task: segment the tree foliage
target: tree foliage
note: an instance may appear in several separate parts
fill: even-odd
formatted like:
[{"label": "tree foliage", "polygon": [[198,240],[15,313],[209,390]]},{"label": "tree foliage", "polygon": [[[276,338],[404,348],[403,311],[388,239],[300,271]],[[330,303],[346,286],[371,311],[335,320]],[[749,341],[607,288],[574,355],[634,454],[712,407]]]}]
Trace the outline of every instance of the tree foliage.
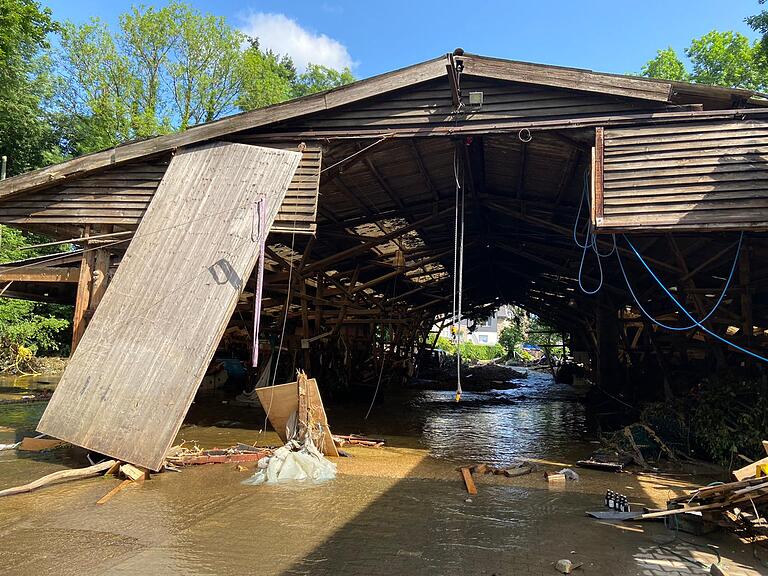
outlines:
[{"label": "tree foliage", "polygon": [[[68,330],[72,313],[71,306],[65,306],[0,297],[0,370],[14,364],[19,350],[27,350],[32,354],[66,354],[68,350],[70,334]],[[67,249],[68,246],[50,248],[46,250],[21,250],[24,246],[43,240],[43,238],[32,234],[26,234],[12,228],[0,226],[0,263],[12,261]]]},{"label": "tree foliage", "polygon": [[96,18],[82,24],[67,23],[62,26],[60,48],[57,54],[56,107],[67,152],[75,155],[112,146],[120,142],[185,129],[192,125],[211,121],[239,110],[249,110],[345,84],[354,80],[350,70],[337,71],[323,66],[309,65],[306,71],[298,74],[290,58],[260,48],[258,41],[229,26],[224,18],[202,13],[186,4],[174,1],[161,8],[135,6],[120,17],[118,30],[112,31],[106,23]]},{"label": "tree foliage", "polygon": [[731,31],[712,31],[699,38],[695,38],[685,50],[685,55],[688,60],[688,68],[671,47],[658,51],[656,57],[645,64],[641,71],[644,76],[663,79],[758,90],[764,90],[768,85],[768,74],[767,61],[762,42],[753,42],[740,33]]},{"label": "tree foliage", "polygon": [[272,51],[260,49],[258,39],[248,38],[249,47],[243,53],[241,64],[241,73],[242,83],[240,93],[237,100],[238,107],[243,111],[275,104],[293,98],[295,80],[297,75],[294,65],[290,58],[276,54]]},{"label": "tree foliage", "polygon": [[298,75],[293,81],[292,96],[299,97],[334,88],[350,83],[354,81],[354,77],[348,67],[340,71],[324,66],[309,63],[304,73]]},{"label": "tree foliage", "polygon": [[50,61],[47,55],[48,44],[47,35],[57,30],[57,25],[52,21],[50,10],[43,8],[34,0],[0,0],[0,155],[8,156],[8,175],[14,175],[55,160],[56,134],[43,107],[43,103],[51,94]]},{"label": "tree foliage", "polygon": [[690,81],[690,76],[683,63],[678,56],[676,52],[672,47],[657,51],[656,57],[645,64],[642,68],[642,74],[647,77],[678,81]]},{"label": "tree foliage", "polygon": [[522,349],[523,344],[531,344],[549,347],[553,355],[560,356],[562,348],[556,348],[563,345],[562,336],[552,327],[542,319],[517,306],[508,306],[508,310],[512,312],[510,320],[499,335],[499,342],[506,350],[508,355],[515,353],[519,356],[524,357],[528,354]]}]

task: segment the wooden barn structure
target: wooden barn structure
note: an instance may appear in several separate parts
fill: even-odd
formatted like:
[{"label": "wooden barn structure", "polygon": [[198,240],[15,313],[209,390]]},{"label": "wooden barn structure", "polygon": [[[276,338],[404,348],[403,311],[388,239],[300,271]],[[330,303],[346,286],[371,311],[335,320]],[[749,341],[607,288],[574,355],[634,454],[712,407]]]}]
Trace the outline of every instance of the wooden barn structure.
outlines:
[{"label": "wooden barn structure", "polygon": [[[625,233],[667,286],[700,319],[719,299],[735,260],[734,276],[718,308],[704,323],[712,332],[760,354],[768,354],[768,242],[768,100],[750,91],[615,75],[477,56],[458,52],[315,95],[229,117],[177,133],[128,143],[0,182],[0,223],[73,243],[76,249],[61,256],[7,264],[0,269],[5,296],[75,304],[73,345],[77,345],[148,210],[174,156],[213,143],[243,144],[301,152],[301,159],[274,220],[266,245],[262,338],[284,342],[283,370],[303,367],[324,384],[332,376],[349,384],[372,380],[384,361],[389,376],[405,374],[432,327],[447,320],[453,308],[455,242],[463,223],[463,313],[479,319],[503,303],[518,304],[569,335],[572,349],[586,352],[605,386],[621,386],[631,366],[635,375],[716,368],[750,359],[702,330],[676,332],[662,329],[642,314],[628,290],[615,255],[598,260],[594,250],[607,255],[615,244],[637,298],[656,319],[678,326],[688,321],[650,278],[621,234]],[[243,281],[239,301],[222,333],[221,345],[248,353],[256,279],[255,273]],[[582,262],[582,244],[589,226],[597,233]],[[179,322],[196,311],[183,307],[184,290],[179,292]],[[461,199],[464,216],[456,225],[457,198]],[[154,274],[171,277],[179,270],[154,269]],[[166,213],[169,227],[177,224],[171,209]]]}]

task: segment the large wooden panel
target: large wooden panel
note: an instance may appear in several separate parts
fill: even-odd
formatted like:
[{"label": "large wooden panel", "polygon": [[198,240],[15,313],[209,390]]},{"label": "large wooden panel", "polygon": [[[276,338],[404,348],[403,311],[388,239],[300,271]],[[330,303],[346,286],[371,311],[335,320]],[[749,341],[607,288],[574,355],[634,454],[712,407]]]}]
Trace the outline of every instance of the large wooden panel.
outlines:
[{"label": "large wooden panel", "polygon": [[269,224],[273,221],[299,161],[300,153],[236,144],[219,143],[179,152],[173,159],[139,228],[72,358],[38,426],[39,431],[110,456],[153,469],[159,468],[190,404],[258,256],[258,244],[253,237],[255,200],[265,197]]},{"label": "large wooden panel", "polygon": [[597,228],[604,231],[627,230],[701,230],[768,229],[768,121],[710,121],[605,129],[601,164],[598,145],[597,168],[603,167],[602,179],[595,183],[596,192],[602,190],[603,203],[594,207]]}]

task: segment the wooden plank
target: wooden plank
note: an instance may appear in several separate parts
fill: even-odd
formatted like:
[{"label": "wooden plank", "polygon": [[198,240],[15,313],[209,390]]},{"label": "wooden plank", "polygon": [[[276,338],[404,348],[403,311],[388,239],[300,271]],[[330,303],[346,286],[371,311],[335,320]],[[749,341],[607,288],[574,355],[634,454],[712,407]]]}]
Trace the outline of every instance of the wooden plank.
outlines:
[{"label": "wooden plank", "polygon": [[597,226],[601,225],[604,215],[604,181],[603,177],[604,157],[604,127],[597,127],[595,130],[595,148],[594,179],[594,221]]},{"label": "wooden plank", "polygon": [[719,509],[724,508],[726,505],[722,502],[715,503],[672,509],[647,513],[632,518],[638,520],[652,519],[692,512]]},{"label": "wooden plank", "polygon": [[733,476],[738,480],[736,481],[742,481],[748,478],[755,476],[756,470],[756,466],[768,464],[768,457],[764,458],[749,464],[732,472]]},{"label": "wooden plank", "polygon": [[[85,315],[89,305],[90,299],[92,276],[92,271],[94,263],[94,256],[92,252],[88,251],[83,251],[79,271],[78,283],[73,318],[73,327],[71,347],[71,352],[75,352],[84,333],[87,320]],[[84,232],[84,237],[90,236],[90,226],[86,226]],[[83,244],[87,247],[87,241]]]},{"label": "wooden plank", "polygon": [[464,481],[467,492],[471,495],[476,495],[478,492],[475,484],[473,479],[471,471],[469,467],[461,467],[460,470],[462,477]]},{"label": "wooden plank", "polygon": [[65,444],[63,441],[55,439],[26,437],[22,439],[21,443],[18,447],[18,451],[28,451],[37,452],[49,450],[57,448]]},{"label": "wooden plank", "polygon": [[98,500],[96,503],[98,505],[103,505],[111,499],[118,493],[127,488],[128,486],[137,484],[133,480],[127,479],[121,482]]},{"label": "wooden plank", "polygon": [[[256,388],[260,403],[266,412],[271,425],[283,442],[287,442],[286,426],[292,414],[299,409],[299,391],[297,381],[280,385]],[[325,455],[335,457],[339,455],[332,437],[317,383],[315,379],[307,379],[307,399],[315,421],[320,423],[323,428],[323,445],[318,447]]]},{"label": "wooden plank", "polygon": [[11,281],[22,282],[45,282],[68,283],[78,283],[80,275],[80,268],[69,267],[28,266],[21,268],[10,266],[0,266],[0,281],[5,282]]},{"label": "wooden plank", "polygon": [[119,472],[127,478],[133,481],[137,481],[145,479],[146,475],[146,471],[133,465],[129,463],[125,463],[127,464],[122,464],[119,468]]},{"label": "wooden plank", "polygon": [[254,201],[263,196],[269,224],[274,218],[300,157],[298,153],[238,144],[217,143],[180,151],[173,159],[154,198],[74,355],[69,363],[38,426],[39,431],[112,457],[157,471],[183,419],[258,256],[258,243],[252,239]]},{"label": "wooden plank", "polygon": [[464,63],[464,74],[471,76],[480,76],[505,80],[564,88],[580,91],[594,92],[661,102],[669,102],[672,88],[670,83],[642,78],[596,73],[590,70],[559,67],[468,55],[460,58]]}]

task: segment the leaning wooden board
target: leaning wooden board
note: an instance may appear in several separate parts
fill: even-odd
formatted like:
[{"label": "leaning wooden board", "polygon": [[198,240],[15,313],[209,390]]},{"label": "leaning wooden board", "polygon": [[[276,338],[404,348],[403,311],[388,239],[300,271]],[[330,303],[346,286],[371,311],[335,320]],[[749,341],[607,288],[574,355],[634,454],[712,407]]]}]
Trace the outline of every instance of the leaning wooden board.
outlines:
[{"label": "leaning wooden board", "polygon": [[175,155],[115,275],[67,367],[37,428],[42,433],[157,471],[180,426],[247,280],[257,262],[259,245],[254,238],[256,200],[264,198],[268,227],[273,222],[299,161],[300,153],[239,144],[216,143],[180,151]]},{"label": "leaning wooden board", "polygon": [[[287,441],[286,434],[286,425],[293,412],[298,409],[298,382],[289,383],[273,386],[257,388],[256,392],[262,406],[267,413],[270,423],[282,441]],[[323,425],[323,444],[319,447],[326,456],[338,457],[338,453],[329,428],[326,415],[317,384],[316,379],[307,379],[308,402],[314,419]]]}]

